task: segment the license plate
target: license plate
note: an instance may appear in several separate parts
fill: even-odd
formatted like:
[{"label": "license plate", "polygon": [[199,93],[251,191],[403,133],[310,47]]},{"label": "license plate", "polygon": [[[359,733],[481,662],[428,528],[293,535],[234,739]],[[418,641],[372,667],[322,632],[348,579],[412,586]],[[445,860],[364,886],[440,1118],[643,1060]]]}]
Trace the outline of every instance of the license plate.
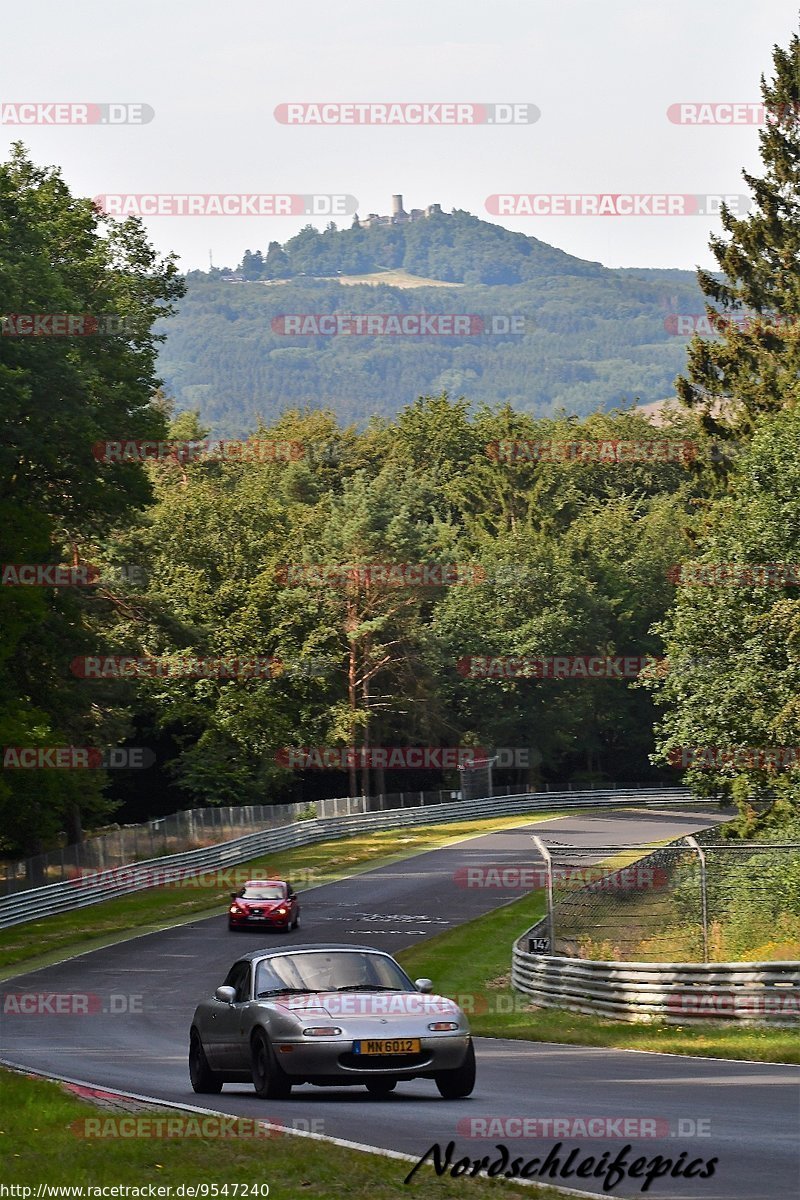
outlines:
[{"label": "license plate", "polygon": [[414,1038],[398,1038],[394,1039],[362,1040],[353,1042],[353,1053],[364,1055],[387,1055],[416,1053],[420,1052],[420,1039]]}]

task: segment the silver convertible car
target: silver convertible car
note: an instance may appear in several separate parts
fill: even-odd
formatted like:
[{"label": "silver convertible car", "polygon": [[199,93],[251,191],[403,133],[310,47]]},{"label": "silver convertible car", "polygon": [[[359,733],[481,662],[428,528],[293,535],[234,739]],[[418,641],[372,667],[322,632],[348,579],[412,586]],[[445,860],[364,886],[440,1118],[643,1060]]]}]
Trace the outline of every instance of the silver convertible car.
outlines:
[{"label": "silver convertible car", "polygon": [[469,1096],[475,1083],[475,1056],[468,1023],[461,1009],[450,999],[432,994],[431,980],[412,981],[389,954],[367,947],[332,944],[254,951],[238,959],[213,997],[197,1005],[190,1031],[189,1065],[192,1087],[198,1093],[219,1093],[224,1082],[252,1082],[259,1097],[287,1098],[293,1085],[307,1083],[323,1086],[363,1085],[374,1096],[388,1095],[399,1081],[417,1078],[433,1079],[442,1097],[450,1099]]}]

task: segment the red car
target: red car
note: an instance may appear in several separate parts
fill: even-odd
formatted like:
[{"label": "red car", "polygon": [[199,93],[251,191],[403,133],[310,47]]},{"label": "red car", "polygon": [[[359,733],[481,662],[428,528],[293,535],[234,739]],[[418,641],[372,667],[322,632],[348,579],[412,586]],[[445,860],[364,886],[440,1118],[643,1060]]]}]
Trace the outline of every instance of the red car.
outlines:
[{"label": "red car", "polygon": [[249,927],[277,928],[287,932],[298,927],[300,910],[297,896],[289,882],[274,879],[265,881],[249,880],[238,893],[231,893],[231,904],[229,908],[229,929],[234,930]]}]

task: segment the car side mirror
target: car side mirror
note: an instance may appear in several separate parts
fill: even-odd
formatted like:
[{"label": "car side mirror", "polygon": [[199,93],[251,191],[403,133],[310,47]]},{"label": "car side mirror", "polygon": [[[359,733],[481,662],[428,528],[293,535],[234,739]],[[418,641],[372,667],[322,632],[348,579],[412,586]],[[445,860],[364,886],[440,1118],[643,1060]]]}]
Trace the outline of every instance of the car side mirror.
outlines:
[{"label": "car side mirror", "polygon": [[229,1005],[233,1005],[236,998],[236,992],[233,987],[224,985],[217,988],[215,992],[215,998],[220,1001]]},{"label": "car side mirror", "polygon": [[233,901],[234,900],[238,898],[238,894],[236,892],[232,892],[231,894],[230,892],[230,897]]},{"label": "car side mirror", "polygon": [[433,989],[433,982],[428,978],[420,978],[415,981],[415,986],[419,992],[426,994],[432,993]]}]

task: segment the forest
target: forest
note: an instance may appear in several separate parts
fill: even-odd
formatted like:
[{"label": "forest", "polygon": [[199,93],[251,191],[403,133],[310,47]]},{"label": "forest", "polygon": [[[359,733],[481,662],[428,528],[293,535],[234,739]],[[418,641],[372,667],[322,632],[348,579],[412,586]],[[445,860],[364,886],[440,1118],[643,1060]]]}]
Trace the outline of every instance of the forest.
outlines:
[{"label": "forest", "polygon": [[[70,191],[57,168],[36,166],[20,144],[0,170],[0,282],[7,312],[0,344],[0,535],[3,569],[0,603],[1,852],[34,854],[113,819],[133,820],[193,806],[309,799],[313,796],[458,786],[453,753],[502,751],[498,781],[520,786],[684,779],[697,793],[735,800],[744,832],[769,819],[796,822],[800,724],[800,335],[795,317],[800,301],[800,139],[789,100],[796,95],[796,38],[788,51],[775,50],[775,80],[763,85],[764,102],[786,113],[760,133],[763,174],[752,182],[759,205],[743,218],[722,209],[723,233],[710,242],[719,269],[698,272],[697,285],[717,335],[691,338],[674,384],[676,403],[657,426],[629,404],[537,412],[521,400],[483,400],[475,380],[441,378],[427,387],[426,349],[414,349],[418,383],[409,399],[386,362],[384,386],[396,399],[390,411],[344,412],[323,395],[271,409],[253,376],[253,412],[218,421],[227,397],[216,376],[192,405],[172,394],[159,365],[166,323],[187,318],[187,295],[228,295],[231,325],[240,317],[235,282],[183,279],[172,257],[156,254],[137,218],[116,222]],[[22,314],[94,314],[80,336],[32,336]],[[584,293],[565,291],[557,301],[563,321],[588,321]],[[258,324],[271,289],[254,281],[241,284]],[[138,769],[114,770],[109,752],[123,747],[144,750]],[[205,327],[188,324],[187,362],[201,363]],[[563,277],[587,288],[602,268]],[[665,281],[629,279],[652,298]],[[403,765],[381,753],[387,748],[414,750]],[[642,364],[655,359],[645,330],[640,347]],[[589,667],[550,670],[553,660]],[[494,350],[506,368],[515,351]],[[617,354],[609,331],[601,353]]]},{"label": "forest", "polygon": [[[190,271],[177,313],[157,326],[166,336],[157,364],[170,395],[181,409],[198,409],[222,436],[242,436],[259,418],[271,420],[288,406],[332,408],[343,420],[364,424],[372,414],[391,416],[421,395],[466,395],[478,404],[508,404],[537,416],[552,416],[562,409],[582,415],[638,401],[643,404],[668,398],[682,365],[694,318],[704,318],[703,297],[692,272],[675,270],[613,270],[568,255],[536,239],[517,234],[463,212],[435,214],[407,225],[318,231],[309,225],[282,247],[273,242],[266,254],[247,252],[237,270]],[[398,336],[391,333],[307,334],[294,332],[286,314],[319,316],[425,314],[472,316],[468,332]]]}]

